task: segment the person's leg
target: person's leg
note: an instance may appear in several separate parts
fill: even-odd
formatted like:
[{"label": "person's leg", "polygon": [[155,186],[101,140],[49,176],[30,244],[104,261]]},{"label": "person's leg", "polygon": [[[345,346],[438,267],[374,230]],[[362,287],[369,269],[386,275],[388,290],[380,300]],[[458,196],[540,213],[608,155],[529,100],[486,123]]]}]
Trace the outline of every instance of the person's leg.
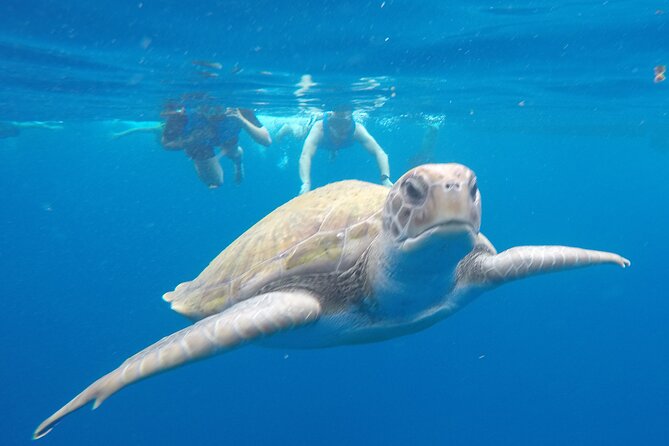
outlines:
[{"label": "person's leg", "polygon": [[220,164],[218,155],[209,158],[200,160],[194,159],[193,162],[199,179],[210,188],[216,188],[223,184],[224,176],[222,168]]},{"label": "person's leg", "polygon": [[243,157],[243,149],[239,146],[235,147],[237,148],[230,149],[225,152],[225,154],[233,163],[234,167],[235,179],[235,183],[239,184],[243,181],[245,173],[244,174]]}]

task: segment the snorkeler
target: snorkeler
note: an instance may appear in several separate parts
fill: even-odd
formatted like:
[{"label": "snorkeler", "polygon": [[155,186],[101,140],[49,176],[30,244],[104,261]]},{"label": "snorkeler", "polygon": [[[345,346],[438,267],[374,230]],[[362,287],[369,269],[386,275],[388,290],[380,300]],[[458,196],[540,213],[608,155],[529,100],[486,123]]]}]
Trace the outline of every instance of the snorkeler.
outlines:
[{"label": "snorkeler", "polygon": [[314,121],[311,119],[298,121],[296,120],[292,121],[288,121],[283,124],[276,133],[275,139],[276,143],[281,141],[287,137],[291,137],[295,139],[301,140],[305,138]]},{"label": "snorkeler", "polygon": [[375,157],[380,173],[380,181],[383,186],[391,187],[388,156],[362,124],[354,121],[351,107],[340,107],[331,112],[326,112],[322,120],[316,121],[313,125],[304,143],[299,163],[299,173],[302,184],[299,194],[303,194],[311,190],[311,160],[319,146],[328,149],[333,156],[341,149],[348,147],[357,142],[365,149]]},{"label": "snorkeler", "polygon": [[314,115],[310,115],[309,117],[293,117],[284,119],[278,123],[278,130],[274,131],[273,144],[278,146],[280,157],[277,167],[283,170],[288,165],[289,159],[288,152],[285,141],[286,137],[290,140],[303,142],[315,120]]},{"label": "snorkeler", "polygon": [[0,121],[0,139],[16,137],[20,135],[22,129],[35,128],[39,129],[58,130],[63,128],[61,121]]},{"label": "snorkeler", "polygon": [[[212,107],[201,106],[193,111],[187,111],[185,107],[172,104],[168,104],[162,114],[165,120],[162,132],[162,144],[168,150],[184,150],[186,154],[193,162],[199,179],[210,188],[216,188],[223,184],[224,176],[220,161],[221,156],[225,156],[233,161],[235,172],[235,182],[239,185],[243,180],[244,174],[243,159],[243,150],[238,144],[239,135],[242,130],[246,131],[255,142],[268,147],[271,143],[271,138],[268,131],[262,125],[252,110],[247,109]],[[219,154],[215,153],[215,147],[219,147]]]}]

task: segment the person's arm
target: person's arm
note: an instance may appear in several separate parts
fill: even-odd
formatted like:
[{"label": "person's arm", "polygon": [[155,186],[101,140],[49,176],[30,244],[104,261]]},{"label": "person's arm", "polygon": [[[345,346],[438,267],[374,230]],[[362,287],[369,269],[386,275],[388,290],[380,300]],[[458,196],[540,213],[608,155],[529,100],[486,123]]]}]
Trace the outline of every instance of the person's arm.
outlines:
[{"label": "person's arm", "polygon": [[390,176],[388,156],[376,141],[369,133],[363,125],[358,123],[355,130],[354,139],[358,141],[367,151],[375,157],[380,173],[380,181],[384,186],[391,187],[392,183],[390,180]]},{"label": "person's arm", "polygon": [[163,127],[163,123],[157,125],[149,127],[138,127],[127,129],[127,130],[115,133],[112,135],[112,139],[117,139],[136,133],[152,133],[157,134],[162,131]]},{"label": "person's arm", "polygon": [[266,147],[270,146],[272,142],[270,135],[267,129],[252,122],[238,109],[231,109],[230,114],[239,120],[242,125],[244,129],[251,137],[254,141]]},{"label": "person's arm", "polygon": [[323,135],[322,121],[318,121],[313,126],[306,138],[304,143],[299,162],[299,173],[302,184],[300,191],[301,194],[308,192],[311,187],[310,173],[311,167],[311,160],[315,153]]},{"label": "person's arm", "polygon": [[165,149],[170,150],[180,150],[184,147],[191,144],[195,138],[196,131],[193,131],[187,136],[167,137],[164,131],[161,137],[161,144]]},{"label": "person's arm", "polygon": [[163,135],[161,139],[161,144],[165,149],[170,150],[181,150],[183,146],[182,144],[183,144],[181,139],[173,139],[169,140]]},{"label": "person's arm", "polygon": [[205,132],[201,129],[196,129],[191,131],[186,135],[168,138],[164,131],[161,138],[161,145],[168,150],[180,150],[186,147],[195,145],[203,139],[208,138],[202,134]]}]

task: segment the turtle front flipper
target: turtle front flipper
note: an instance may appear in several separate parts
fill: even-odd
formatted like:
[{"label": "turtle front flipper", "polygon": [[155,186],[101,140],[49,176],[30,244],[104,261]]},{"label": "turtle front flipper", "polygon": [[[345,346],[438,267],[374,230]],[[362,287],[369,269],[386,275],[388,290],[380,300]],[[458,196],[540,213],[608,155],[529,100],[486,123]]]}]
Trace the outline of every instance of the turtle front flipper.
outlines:
[{"label": "turtle front flipper", "polygon": [[614,253],[562,246],[519,246],[507,250],[495,255],[486,253],[479,255],[477,259],[478,267],[470,269],[476,277],[469,277],[470,282],[486,283],[494,285],[539,274],[600,264],[616,264],[624,268],[630,265],[630,261]]},{"label": "turtle front flipper", "polygon": [[220,352],[232,349],[246,342],[311,323],[320,317],[321,308],[317,299],[309,293],[301,291],[275,292],[260,295],[238,303],[222,312],[208,317],[157,342],[126,360],[121,366],[96,381],[71,401],[39,425],[32,437],[36,439],[47,434],[59,420],[93,400],[96,408],[109,396],[128,385],[153,375]]}]

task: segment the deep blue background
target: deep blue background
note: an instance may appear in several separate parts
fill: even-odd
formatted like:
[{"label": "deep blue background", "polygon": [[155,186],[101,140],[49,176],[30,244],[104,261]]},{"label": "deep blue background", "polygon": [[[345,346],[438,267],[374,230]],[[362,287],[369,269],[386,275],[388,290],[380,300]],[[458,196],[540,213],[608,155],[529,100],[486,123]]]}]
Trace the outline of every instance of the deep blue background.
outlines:
[{"label": "deep blue background", "polygon": [[[491,291],[460,313],[425,332],[379,344],[311,351],[269,350],[249,347],[156,377],[119,392],[94,413],[81,409],[40,442],[53,445],[204,444],[667,444],[669,440],[669,308],[666,277],[669,135],[667,83],[653,84],[653,68],[667,59],[667,2],[574,2],[555,7],[549,2],[464,2],[446,7],[439,2],[334,2],[207,2],[192,6],[175,2],[122,2],[112,6],[87,2],[8,2],[0,16],[0,119],[64,119],[63,131],[24,130],[20,137],[0,140],[0,297],[0,357],[0,444],[27,444],[37,424],[94,380],[146,345],[188,324],[159,298],[164,292],[197,275],[219,251],[259,218],[298,192],[297,159],[302,142],[290,139],[263,152],[245,137],[247,182],[210,191],[199,183],[183,153],[165,153],[150,134],[112,141],[109,135],[125,126],[101,119],[156,119],[164,98],[199,89],[238,99],[265,114],[285,115],[299,111],[292,94],[299,75],[308,72],[325,86],[318,95],[342,93],[368,102],[371,96],[345,88],[366,75],[381,78],[380,95],[395,85],[398,96],[372,112],[366,126],[390,155],[393,178],[410,168],[420,146],[426,112],[445,118],[432,160],[464,162],[477,172],[483,197],[483,231],[500,250],[523,244],[563,244],[616,251],[633,260],[630,270],[602,267],[533,278]],[[315,184],[348,177],[377,180],[376,165],[361,149],[353,148],[331,163],[319,152],[312,167]],[[204,79],[193,73],[192,59],[219,60],[225,67],[218,79]],[[276,167],[282,147],[290,156],[286,169]],[[236,63],[245,69],[234,76],[228,69]]]}]

